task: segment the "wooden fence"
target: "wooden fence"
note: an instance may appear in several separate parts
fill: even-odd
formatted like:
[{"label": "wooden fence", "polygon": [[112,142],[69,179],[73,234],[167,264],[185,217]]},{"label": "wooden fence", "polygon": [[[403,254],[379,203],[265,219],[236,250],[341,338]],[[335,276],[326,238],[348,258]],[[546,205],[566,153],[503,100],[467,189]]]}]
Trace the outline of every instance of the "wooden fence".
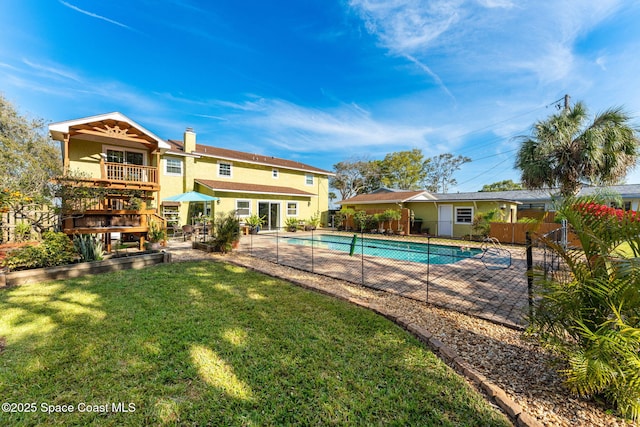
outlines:
[{"label": "wooden fence", "polygon": [[12,210],[5,212],[0,212],[0,244],[8,242],[14,242],[18,240],[22,240],[26,236],[37,237],[44,231],[51,229],[59,229],[59,216],[55,211],[45,205],[27,205],[18,210]]},{"label": "wooden fence", "polygon": [[[410,228],[410,210],[406,208],[403,208],[398,210],[401,214],[400,220],[385,221],[384,224],[379,224],[378,227],[384,228],[386,232],[396,234],[409,234]],[[355,222],[352,214],[346,220],[344,226],[351,230],[355,230]],[[369,215],[381,214],[388,209],[365,209],[365,213]],[[372,230],[364,230],[368,232]]]},{"label": "wooden fence", "polygon": [[[502,243],[521,244],[526,244],[526,232],[529,231],[533,239],[540,237],[550,232],[561,228],[561,224],[555,223],[490,223],[490,233],[489,237],[495,238]],[[571,244],[578,245],[577,236],[570,232],[568,236],[569,241]]]}]

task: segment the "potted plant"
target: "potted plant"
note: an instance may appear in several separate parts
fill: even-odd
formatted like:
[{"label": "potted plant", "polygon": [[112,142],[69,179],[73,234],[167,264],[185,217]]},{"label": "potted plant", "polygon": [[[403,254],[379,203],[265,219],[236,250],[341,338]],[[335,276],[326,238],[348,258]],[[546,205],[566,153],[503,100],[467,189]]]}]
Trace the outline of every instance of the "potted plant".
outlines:
[{"label": "potted plant", "polygon": [[391,209],[389,209],[384,212],[386,216],[387,221],[389,221],[389,227],[388,234],[393,234],[393,232],[391,228],[392,221],[397,220],[396,234],[402,234],[403,230],[403,228],[400,223],[402,216],[401,212],[397,210]]},{"label": "potted plant", "polygon": [[339,214],[340,224],[338,228],[341,229],[345,231],[349,231],[351,228],[349,224],[349,219],[355,214],[355,210],[351,208],[344,208],[340,210],[336,216],[338,217]]},{"label": "potted plant", "polygon": [[285,226],[288,231],[292,232],[296,232],[298,227],[299,221],[297,218],[289,217],[285,219]]},{"label": "potted plant", "polygon": [[159,226],[156,222],[151,222],[149,231],[148,232],[148,238],[151,245],[151,249],[155,250],[159,249],[161,244],[166,238],[166,231]]},{"label": "potted plant", "polygon": [[312,215],[310,219],[306,221],[305,227],[305,231],[310,231],[314,230],[318,227],[320,223],[320,219],[318,214],[317,213],[313,215]]},{"label": "potted plant", "polygon": [[260,216],[256,214],[252,214],[252,215],[245,219],[245,223],[250,227],[250,233],[253,234],[257,234],[259,231],[261,226],[264,224],[265,220],[265,216],[261,217]]},{"label": "potted plant", "polygon": [[213,242],[214,250],[220,252],[225,253],[230,252],[236,246],[240,239],[240,220],[235,216],[234,212],[231,212],[226,215],[221,217],[216,221],[214,226],[215,232],[215,236],[212,241]]}]

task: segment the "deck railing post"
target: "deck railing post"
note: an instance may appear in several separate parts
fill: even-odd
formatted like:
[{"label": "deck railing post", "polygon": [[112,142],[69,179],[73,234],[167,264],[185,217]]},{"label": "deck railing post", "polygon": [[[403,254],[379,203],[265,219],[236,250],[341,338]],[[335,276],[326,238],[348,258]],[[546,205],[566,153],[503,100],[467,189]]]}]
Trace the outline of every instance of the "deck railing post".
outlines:
[{"label": "deck railing post", "polygon": [[277,228],[275,233],[276,237],[276,264],[279,264],[279,231]]},{"label": "deck railing post", "polygon": [[361,278],[362,284],[364,287],[366,283],[365,278],[364,257],[364,232],[365,231],[361,230],[360,242],[361,248]]},{"label": "deck railing post", "polygon": [[530,319],[533,315],[533,262],[532,241],[531,236],[529,230],[526,233],[526,255],[527,275],[528,295],[529,315]]},{"label": "deck railing post", "polygon": [[427,264],[426,285],[426,300],[425,302],[429,303],[429,282],[430,262],[430,250],[431,244],[430,242],[431,238],[429,235],[427,238]]}]

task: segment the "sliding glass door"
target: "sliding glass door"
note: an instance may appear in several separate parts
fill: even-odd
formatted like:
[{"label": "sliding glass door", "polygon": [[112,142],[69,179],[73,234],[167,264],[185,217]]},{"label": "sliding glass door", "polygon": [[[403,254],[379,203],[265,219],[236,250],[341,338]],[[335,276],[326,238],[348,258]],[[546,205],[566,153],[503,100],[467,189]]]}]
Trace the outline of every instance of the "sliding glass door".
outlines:
[{"label": "sliding glass door", "polygon": [[264,219],[263,229],[268,230],[277,230],[280,226],[280,202],[258,202],[258,215]]}]

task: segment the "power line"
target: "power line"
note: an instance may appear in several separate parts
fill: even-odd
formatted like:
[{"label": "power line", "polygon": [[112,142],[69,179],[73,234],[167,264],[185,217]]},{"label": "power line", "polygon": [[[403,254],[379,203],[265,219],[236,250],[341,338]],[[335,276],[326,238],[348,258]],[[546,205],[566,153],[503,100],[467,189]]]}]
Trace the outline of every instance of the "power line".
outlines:
[{"label": "power line", "polygon": [[513,152],[519,150],[519,148],[514,148],[514,149],[503,151],[502,152],[486,156],[471,160],[474,161],[483,160],[488,158],[500,156],[507,153]]},{"label": "power line", "polygon": [[545,108],[549,108],[547,107],[555,104],[560,101],[555,101],[552,103],[544,106],[538,107],[532,110],[528,111],[509,117],[505,119],[475,130],[473,130],[459,136],[458,138],[463,138],[472,134],[480,132],[491,128],[495,126],[512,120],[532,113]]},{"label": "power line", "polygon": [[508,160],[515,158],[516,157],[512,155],[504,159],[493,166],[485,170],[481,173],[461,183],[458,183],[457,186],[460,186],[470,182],[474,180],[487,173],[496,168]]},{"label": "power line", "polygon": [[[503,120],[484,127],[466,133],[459,136],[458,138],[464,138],[468,136],[491,128],[495,126],[532,113],[542,109],[545,109],[551,106],[554,106],[559,109],[565,108],[565,110],[569,108],[569,96],[568,94],[557,100],[543,106],[515,115]],[[483,142],[472,146],[468,146],[459,151],[459,153],[467,153],[470,151],[483,148],[485,146],[494,142],[506,139],[511,139],[520,135],[528,129],[524,129],[505,138],[500,136],[484,141]]]}]

